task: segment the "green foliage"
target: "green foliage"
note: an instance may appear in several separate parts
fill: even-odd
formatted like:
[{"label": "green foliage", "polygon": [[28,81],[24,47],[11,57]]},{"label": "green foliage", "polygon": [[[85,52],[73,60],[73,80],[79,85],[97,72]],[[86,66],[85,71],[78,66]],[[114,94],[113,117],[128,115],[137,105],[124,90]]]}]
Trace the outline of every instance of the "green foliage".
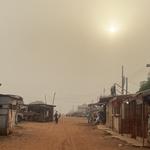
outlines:
[{"label": "green foliage", "polygon": [[139,90],[139,91],[143,91],[149,89],[150,89],[150,78],[148,78],[148,80],[142,85],[141,86]]}]

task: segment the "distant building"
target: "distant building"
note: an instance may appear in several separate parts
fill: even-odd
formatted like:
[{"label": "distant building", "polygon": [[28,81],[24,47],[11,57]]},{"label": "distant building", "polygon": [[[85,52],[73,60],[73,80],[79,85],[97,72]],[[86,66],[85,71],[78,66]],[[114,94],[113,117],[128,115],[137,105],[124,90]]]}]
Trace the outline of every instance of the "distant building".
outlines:
[{"label": "distant building", "polygon": [[81,104],[83,105],[79,105],[78,108],[78,112],[86,113],[87,111],[88,105],[86,104]]},{"label": "distant building", "polygon": [[49,121],[53,121],[54,109],[54,107],[56,107],[55,105],[51,105],[45,104],[41,101],[36,101],[32,103],[27,106],[28,107],[27,110],[29,111],[25,112],[24,111],[24,116],[25,120],[32,121],[44,122]]}]

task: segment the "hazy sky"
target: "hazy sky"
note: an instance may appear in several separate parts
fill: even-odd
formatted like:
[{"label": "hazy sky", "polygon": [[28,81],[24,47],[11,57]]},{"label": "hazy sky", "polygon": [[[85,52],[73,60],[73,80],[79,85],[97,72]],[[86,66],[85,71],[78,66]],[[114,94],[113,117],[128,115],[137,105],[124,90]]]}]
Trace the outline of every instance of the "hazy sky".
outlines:
[{"label": "hazy sky", "polygon": [[145,64],[150,63],[150,0],[4,0],[0,2],[0,61],[1,74],[0,72],[0,81],[3,85],[0,89],[1,93],[19,94],[24,97],[25,104],[37,100],[44,100],[44,94],[46,94],[48,103],[52,103],[52,94],[56,90],[56,103],[61,111],[66,112],[71,109],[73,105],[91,102],[92,100],[96,101],[98,96],[103,95],[103,88],[106,88],[106,93],[109,94],[110,86],[115,82],[121,83],[121,65],[124,65],[126,74],[129,78],[129,90],[133,92],[137,91],[139,87],[139,82],[146,79],[149,68],[145,68]]}]

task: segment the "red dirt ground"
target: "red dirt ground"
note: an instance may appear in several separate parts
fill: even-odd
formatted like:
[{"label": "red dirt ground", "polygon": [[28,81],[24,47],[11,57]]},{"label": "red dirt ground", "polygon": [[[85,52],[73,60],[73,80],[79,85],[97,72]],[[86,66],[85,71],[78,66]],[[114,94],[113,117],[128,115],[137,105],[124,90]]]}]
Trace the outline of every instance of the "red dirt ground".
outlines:
[{"label": "red dirt ground", "polygon": [[54,123],[39,123],[27,122],[19,124],[16,128],[13,134],[7,137],[0,137],[0,150],[136,150],[140,149],[144,150],[146,149],[132,147],[126,143],[114,138],[113,138],[108,134],[103,131],[96,129],[96,127],[91,126],[87,124],[85,119],[77,118],[61,118],[58,125]]}]

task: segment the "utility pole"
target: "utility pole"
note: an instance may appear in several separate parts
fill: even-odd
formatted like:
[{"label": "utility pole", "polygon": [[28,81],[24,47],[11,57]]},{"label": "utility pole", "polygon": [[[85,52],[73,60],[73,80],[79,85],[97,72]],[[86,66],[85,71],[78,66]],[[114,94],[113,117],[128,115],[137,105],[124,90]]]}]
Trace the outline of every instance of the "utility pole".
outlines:
[{"label": "utility pole", "polygon": [[[148,80],[150,77],[150,70],[148,73]],[[150,67],[150,64],[146,64],[146,67]]]},{"label": "utility pole", "polygon": [[52,105],[54,105],[55,100],[56,92],[54,92]]},{"label": "utility pole", "polygon": [[126,76],[126,96],[128,93],[128,78]]},{"label": "utility pole", "polygon": [[46,94],[45,97],[45,104],[47,104]]},{"label": "utility pole", "polygon": [[122,92],[121,92],[123,96],[124,94],[124,66],[122,66]]}]

